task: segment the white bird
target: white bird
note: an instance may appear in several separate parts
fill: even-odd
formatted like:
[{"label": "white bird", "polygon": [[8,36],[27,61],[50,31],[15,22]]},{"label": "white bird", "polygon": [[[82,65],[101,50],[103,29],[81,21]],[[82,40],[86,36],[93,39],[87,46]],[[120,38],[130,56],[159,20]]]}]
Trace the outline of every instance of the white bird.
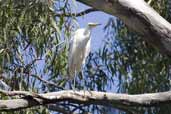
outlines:
[{"label": "white bird", "polygon": [[[96,27],[96,26],[101,24],[96,23],[88,23],[87,27],[85,28],[81,28],[76,30],[73,35],[70,41],[69,48],[68,64],[69,70],[69,78],[72,79],[75,77],[78,72],[80,72],[80,71],[82,67],[85,63],[86,57],[89,55],[90,51],[90,43],[91,37],[90,39],[91,33],[92,28]],[[75,82],[75,79],[74,80]]]}]

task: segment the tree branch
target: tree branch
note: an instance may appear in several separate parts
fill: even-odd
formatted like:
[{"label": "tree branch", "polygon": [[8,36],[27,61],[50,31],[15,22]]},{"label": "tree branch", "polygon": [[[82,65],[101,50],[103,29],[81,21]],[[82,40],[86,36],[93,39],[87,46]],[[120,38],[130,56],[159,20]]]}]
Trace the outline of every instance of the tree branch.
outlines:
[{"label": "tree branch", "polygon": [[77,17],[82,16],[89,13],[96,11],[97,11],[99,10],[92,8],[88,8],[90,9],[87,9],[81,12],[77,13],[67,13],[65,14],[57,13],[54,15],[59,17],[60,16],[64,16],[69,17],[76,16]]},{"label": "tree branch", "polygon": [[39,80],[44,84],[51,86],[53,86],[59,89],[60,90],[66,90],[64,88],[52,82],[46,80],[35,74],[33,74],[29,75]]},{"label": "tree branch", "polygon": [[103,11],[114,16],[116,16],[120,18],[127,26],[141,35],[144,40],[155,47],[159,49],[160,51],[161,52],[167,55],[171,56],[171,24],[162,17],[153,9],[143,0],[76,0],[78,1],[99,10],[99,11]]},{"label": "tree branch", "polygon": [[46,100],[48,99],[49,101],[49,98],[47,98],[39,94],[31,92],[25,91],[10,91],[0,90],[0,94],[2,94],[8,96],[22,96],[27,97],[38,98]]},{"label": "tree branch", "polygon": [[123,107],[132,108],[136,106],[148,107],[157,106],[164,103],[165,104],[170,104],[171,102],[171,91],[165,92],[156,93],[142,94],[132,95],[124,94],[108,93],[104,92],[88,91],[78,91],[66,90],[64,91],[54,92],[42,94],[31,93],[20,91],[11,92],[3,91],[3,93],[9,93],[5,95],[14,95],[13,92],[16,95],[23,95],[24,97],[18,99],[6,100],[0,100],[0,111],[6,111],[17,110],[35,106],[40,105],[45,105],[54,103],[67,101],[71,103],[82,104],[88,105],[92,104],[99,105],[107,106],[118,107],[118,105],[121,109]]}]

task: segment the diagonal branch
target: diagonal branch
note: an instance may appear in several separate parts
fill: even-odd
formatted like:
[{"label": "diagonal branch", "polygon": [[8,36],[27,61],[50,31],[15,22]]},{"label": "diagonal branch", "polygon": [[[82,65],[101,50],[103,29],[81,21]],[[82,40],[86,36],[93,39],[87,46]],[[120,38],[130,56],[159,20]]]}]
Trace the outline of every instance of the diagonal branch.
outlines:
[{"label": "diagonal branch", "polygon": [[75,0],[90,6],[100,11],[104,11],[104,12],[118,17],[131,29],[140,34],[145,41],[153,46],[157,48],[163,53],[166,55],[167,55],[171,56],[171,24],[166,20],[162,17],[143,0]]},{"label": "diagonal branch", "polygon": [[[17,110],[40,105],[45,105],[54,103],[67,101],[71,103],[80,104],[90,105],[91,104],[107,106],[118,107],[118,105],[121,109],[122,107],[133,108],[137,106],[146,107],[158,106],[161,104],[170,104],[171,102],[171,91],[165,92],[155,93],[143,94],[131,95],[125,94],[109,93],[105,92],[89,91],[81,91],[63,90],[65,91],[54,92],[43,94],[39,94],[26,92],[26,94],[22,91],[15,91],[15,93],[17,93],[17,92],[25,96],[26,97],[18,98],[20,99],[4,100],[0,100],[0,111],[6,111]],[[10,93],[5,95],[11,95],[10,92],[4,91],[2,92],[5,93]],[[12,90],[11,93],[13,93]],[[14,94],[17,95],[19,95],[18,94]],[[27,96],[28,94],[28,98]]]},{"label": "diagonal branch", "polygon": [[54,83],[46,80],[35,74],[31,74],[31,76],[37,79],[43,83],[50,86],[53,86],[59,89],[60,90],[65,90],[65,89],[57,84]]},{"label": "diagonal branch", "polygon": [[90,9],[87,9],[81,12],[77,13],[68,13],[64,14],[60,13],[57,13],[54,15],[59,17],[60,16],[64,16],[69,17],[76,16],[77,17],[82,16],[89,13],[94,12],[99,10],[92,8],[88,8]]}]

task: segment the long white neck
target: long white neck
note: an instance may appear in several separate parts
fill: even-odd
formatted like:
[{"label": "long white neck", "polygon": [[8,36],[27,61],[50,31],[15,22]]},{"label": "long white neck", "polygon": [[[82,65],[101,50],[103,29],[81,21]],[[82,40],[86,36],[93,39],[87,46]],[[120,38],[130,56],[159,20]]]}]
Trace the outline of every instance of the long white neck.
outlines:
[{"label": "long white neck", "polygon": [[87,26],[84,33],[86,36],[86,34],[90,34],[91,33],[91,29],[93,29],[89,26]]}]

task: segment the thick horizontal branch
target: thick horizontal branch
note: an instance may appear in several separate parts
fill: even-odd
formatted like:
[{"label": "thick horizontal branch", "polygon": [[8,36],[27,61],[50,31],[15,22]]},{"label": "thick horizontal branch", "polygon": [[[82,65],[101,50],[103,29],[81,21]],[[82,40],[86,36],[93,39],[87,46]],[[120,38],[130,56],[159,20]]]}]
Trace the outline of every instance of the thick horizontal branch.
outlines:
[{"label": "thick horizontal branch", "polygon": [[99,10],[92,8],[88,8],[90,9],[87,9],[81,12],[77,13],[67,13],[63,14],[59,13],[57,13],[54,15],[59,17],[60,16],[64,16],[69,17],[76,16],[77,17],[82,16],[89,13],[96,11],[97,11]]},{"label": "thick horizontal branch", "polygon": [[[87,91],[78,91],[66,90],[64,91],[54,92],[43,94],[30,93],[26,92],[18,91],[14,91],[15,95],[20,95],[25,96],[23,97],[18,99],[6,100],[0,100],[0,111],[6,111],[17,110],[40,105],[45,105],[59,102],[66,101],[71,102],[69,103],[83,104],[88,105],[92,104],[99,105],[107,106],[111,106],[116,107],[114,106],[133,107],[138,106],[147,107],[156,106],[160,105],[164,103],[166,104],[170,104],[171,102],[171,91],[158,93],[143,94],[131,95],[125,94],[109,93],[105,92]],[[11,93],[9,92],[3,91],[2,94],[9,93],[5,95],[13,95],[14,95],[12,91]]]},{"label": "thick horizontal branch", "polygon": [[137,32],[144,38],[144,40],[160,50],[160,52],[161,52],[167,55],[171,56],[171,24],[168,22],[162,17],[153,9],[143,0],[76,0],[90,6],[94,8],[100,10],[98,11],[103,11],[114,16],[116,16],[120,18],[128,27]]}]

